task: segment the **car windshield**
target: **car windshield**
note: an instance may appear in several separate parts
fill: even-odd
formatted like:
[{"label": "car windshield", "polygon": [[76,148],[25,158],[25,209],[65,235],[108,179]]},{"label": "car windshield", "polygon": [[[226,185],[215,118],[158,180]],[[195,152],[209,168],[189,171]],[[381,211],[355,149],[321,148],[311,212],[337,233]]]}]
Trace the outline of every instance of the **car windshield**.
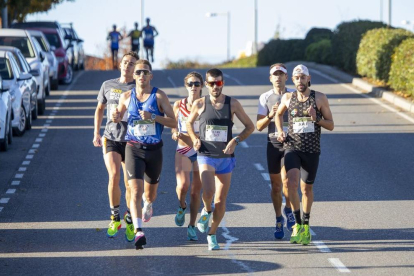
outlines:
[{"label": "car windshield", "polygon": [[7,60],[6,58],[0,58],[0,73],[3,80],[9,80],[13,78],[11,69],[10,64]]},{"label": "car windshield", "polygon": [[49,51],[47,47],[43,42],[41,37],[39,36],[34,36],[34,37],[37,41],[41,47],[42,51],[46,52],[50,52]]},{"label": "car windshield", "polygon": [[60,48],[61,46],[61,44],[59,38],[57,34],[45,34],[46,37],[48,41],[51,46],[55,46],[56,48]]},{"label": "car windshield", "polygon": [[28,38],[24,37],[0,37],[0,45],[11,46],[18,48],[21,51],[25,58],[31,58],[35,57],[35,54],[32,46]]}]

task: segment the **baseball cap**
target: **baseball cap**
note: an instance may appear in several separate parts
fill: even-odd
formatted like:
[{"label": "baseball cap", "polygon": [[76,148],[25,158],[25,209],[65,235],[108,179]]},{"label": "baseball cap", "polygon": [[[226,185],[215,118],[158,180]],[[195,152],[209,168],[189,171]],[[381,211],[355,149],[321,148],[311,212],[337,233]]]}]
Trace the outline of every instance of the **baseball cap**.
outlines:
[{"label": "baseball cap", "polygon": [[281,71],[286,74],[287,74],[287,71],[284,67],[276,65],[277,66],[273,66],[270,70],[270,75],[274,75],[272,74],[277,71]]},{"label": "baseball cap", "polygon": [[310,76],[309,71],[307,67],[301,64],[299,65],[297,65],[293,70],[292,76],[298,75],[299,74],[303,74],[307,76]]}]

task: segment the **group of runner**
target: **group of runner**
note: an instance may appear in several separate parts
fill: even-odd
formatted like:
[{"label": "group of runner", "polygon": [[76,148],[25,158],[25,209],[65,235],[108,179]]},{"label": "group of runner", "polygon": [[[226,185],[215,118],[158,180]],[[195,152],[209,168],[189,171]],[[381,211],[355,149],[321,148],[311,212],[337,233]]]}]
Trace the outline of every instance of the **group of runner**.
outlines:
[{"label": "group of runner", "polygon": [[[144,47],[146,52],[146,57],[148,61],[151,57],[151,62],[154,62],[154,38],[159,34],[157,30],[154,26],[150,25],[150,18],[147,18],[146,21],[147,25],[143,28],[141,30],[137,27],[140,25],[136,22],[134,24],[134,29],[127,35],[131,40],[131,51],[136,52],[139,56],[140,46],[140,39],[142,39]],[[110,41],[113,69],[117,69],[118,59],[119,41],[123,39],[123,37],[117,29],[117,25],[113,25],[113,29],[108,35],[106,39]]]},{"label": "group of runner", "polygon": [[[123,217],[126,224],[125,236],[128,241],[135,242],[136,249],[142,249],[146,242],[142,223],[151,220],[162,168],[163,148],[162,133],[165,126],[172,128],[172,139],[178,142],[175,155],[176,189],[179,207],[174,218],[176,226],[184,226],[186,209],[189,205],[190,218],[187,228],[187,240],[198,241],[196,228],[202,233],[207,233],[208,250],[220,249],[216,236],[217,229],[225,213],[227,196],[230,188],[232,172],[236,164],[234,153],[236,146],[254,131],[254,125],[238,100],[222,93],[225,82],[221,69],[211,69],[207,71],[205,81],[199,73],[191,72],[183,80],[189,96],[175,102],[172,108],[166,93],[150,84],[153,77],[150,61],[139,59],[137,54],[132,51],[123,56],[120,66],[121,77],[103,83],[98,95],[98,105],[95,112],[93,145],[103,147],[104,160],[109,175],[108,192],[111,211],[111,220],[107,233],[107,237],[115,237],[121,227],[120,203],[122,194],[119,185],[122,166],[124,174],[127,210]],[[276,216],[275,238],[280,239],[284,237],[284,219],[282,214],[282,190],[286,200],[286,206],[283,211],[286,217],[287,228],[292,231],[290,242],[307,245],[311,240],[309,225],[310,212],[313,201],[312,189],[318,166],[320,150],[320,127],[333,130],[334,124],[326,95],[309,89],[311,77],[307,68],[301,64],[294,68],[292,77],[296,90],[286,89],[285,84],[288,77],[286,66],[280,63],[270,66],[270,80],[274,88],[260,96],[256,126],[259,131],[268,128],[267,162],[272,186],[271,195]],[[239,135],[233,137],[232,131],[234,114],[245,127]],[[107,122],[103,137],[99,135],[105,107],[107,108]],[[299,180],[302,192],[303,217],[301,217],[298,189]],[[205,84],[209,94],[202,97],[202,88]],[[197,217],[202,197],[203,206],[198,222]],[[191,194],[188,204],[186,198],[189,190]]]}]

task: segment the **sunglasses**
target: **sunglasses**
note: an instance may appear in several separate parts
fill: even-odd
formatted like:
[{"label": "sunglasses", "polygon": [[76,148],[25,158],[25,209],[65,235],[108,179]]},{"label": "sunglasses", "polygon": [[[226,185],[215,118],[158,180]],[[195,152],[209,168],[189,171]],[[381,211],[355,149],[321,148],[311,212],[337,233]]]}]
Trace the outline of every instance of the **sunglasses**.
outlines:
[{"label": "sunglasses", "polygon": [[151,74],[152,73],[148,70],[137,70],[133,73],[136,75],[141,75],[142,73],[146,76]]},{"label": "sunglasses", "polygon": [[201,82],[189,82],[186,84],[188,87],[192,87],[194,85],[196,87],[200,87],[201,86]]},{"label": "sunglasses", "polygon": [[213,87],[215,85],[219,87],[223,86],[224,82],[222,80],[218,81],[206,82],[208,86]]}]

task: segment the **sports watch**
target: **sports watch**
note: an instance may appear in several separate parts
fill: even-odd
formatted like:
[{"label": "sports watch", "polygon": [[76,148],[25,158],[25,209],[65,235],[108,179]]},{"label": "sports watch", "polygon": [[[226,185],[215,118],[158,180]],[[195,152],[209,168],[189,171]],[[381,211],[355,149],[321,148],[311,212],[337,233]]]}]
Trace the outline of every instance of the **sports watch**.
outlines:
[{"label": "sports watch", "polygon": [[151,116],[151,120],[155,120],[157,115],[154,113],[152,113]]},{"label": "sports watch", "polygon": [[236,143],[237,146],[240,142],[240,139],[237,135],[234,139]]}]

